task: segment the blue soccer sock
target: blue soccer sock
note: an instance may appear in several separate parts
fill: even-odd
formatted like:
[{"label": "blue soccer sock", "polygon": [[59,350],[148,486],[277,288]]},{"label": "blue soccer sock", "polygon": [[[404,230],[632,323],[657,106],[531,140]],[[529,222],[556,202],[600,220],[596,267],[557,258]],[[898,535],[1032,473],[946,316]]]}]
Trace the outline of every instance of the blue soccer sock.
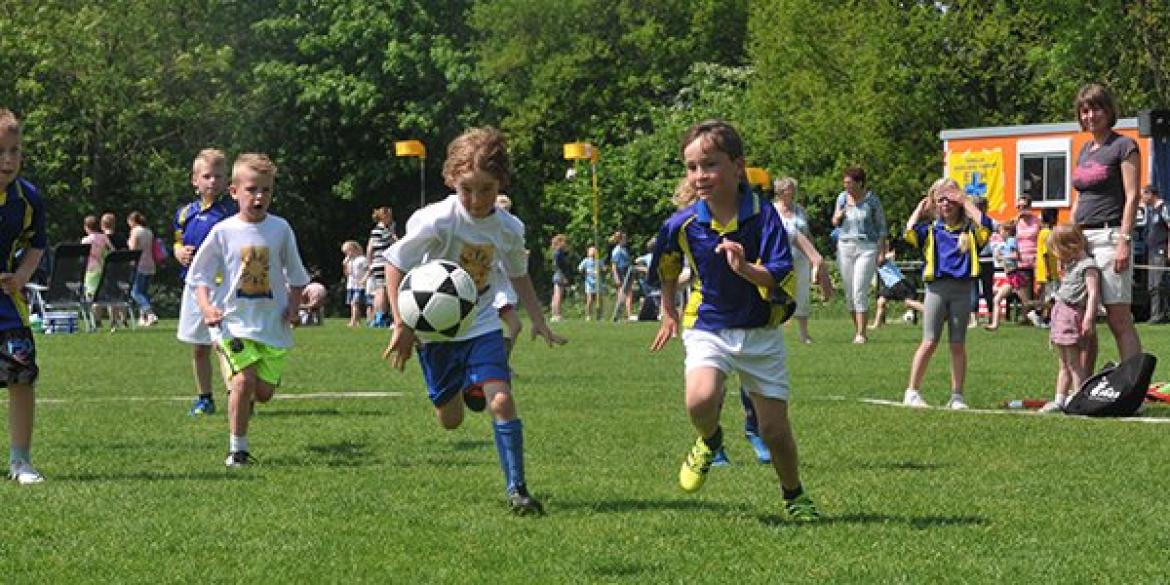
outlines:
[{"label": "blue soccer sock", "polygon": [[10,446],[10,452],[9,461],[10,465],[19,462],[31,462],[30,448],[19,448],[14,446]]},{"label": "blue soccer sock", "polygon": [[740,391],[740,398],[744,408],[745,416],[744,428],[746,434],[753,434],[758,435],[758,425],[757,418],[753,403],[745,388],[741,386]]},{"label": "blue soccer sock", "polygon": [[510,491],[525,484],[523,450],[523,426],[520,419],[515,419],[505,422],[493,421],[493,431],[501,468],[504,473],[508,491]]}]

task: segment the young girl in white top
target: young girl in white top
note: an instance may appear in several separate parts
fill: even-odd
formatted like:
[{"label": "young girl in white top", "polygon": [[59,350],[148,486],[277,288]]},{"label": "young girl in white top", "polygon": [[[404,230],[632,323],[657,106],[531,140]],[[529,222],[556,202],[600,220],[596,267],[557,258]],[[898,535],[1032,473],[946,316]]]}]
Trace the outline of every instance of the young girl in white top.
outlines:
[{"label": "young girl in white top", "polygon": [[1062,272],[1059,286],[1055,294],[1056,302],[1051,312],[1050,339],[1053,345],[1059,348],[1060,362],[1054,400],[1041,408],[1041,412],[1060,412],[1080,386],[1094,365],[1090,361],[1095,343],[1095,319],[1101,296],[1100,272],[1093,257],[1088,255],[1089,243],[1078,226],[1065,224],[1053,229],[1048,246],[1057,256]]}]

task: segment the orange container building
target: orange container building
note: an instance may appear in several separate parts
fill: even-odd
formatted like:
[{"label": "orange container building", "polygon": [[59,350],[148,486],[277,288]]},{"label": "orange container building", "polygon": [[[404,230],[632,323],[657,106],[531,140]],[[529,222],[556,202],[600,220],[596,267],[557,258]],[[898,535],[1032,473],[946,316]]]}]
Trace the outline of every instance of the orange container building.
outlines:
[{"label": "orange container building", "polygon": [[[1059,210],[1060,221],[1067,221],[1069,210],[1077,195],[1071,186],[1071,173],[1081,149],[1091,138],[1090,134],[1082,131],[1076,122],[1065,123],[1040,124],[943,130],[940,134],[945,154],[946,176],[953,178],[970,194],[988,198],[988,214],[997,222],[1015,218],[1015,199],[1021,194],[1030,194],[1036,209],[1055,208]],[[1114,127],[1117,132],[1135,139],[1138,143],[1142,161],[1141,185],[1150,183],[1152,155],[1150,139],[1138,136],[1138,122],[1136,118],[1118,119]]]}]

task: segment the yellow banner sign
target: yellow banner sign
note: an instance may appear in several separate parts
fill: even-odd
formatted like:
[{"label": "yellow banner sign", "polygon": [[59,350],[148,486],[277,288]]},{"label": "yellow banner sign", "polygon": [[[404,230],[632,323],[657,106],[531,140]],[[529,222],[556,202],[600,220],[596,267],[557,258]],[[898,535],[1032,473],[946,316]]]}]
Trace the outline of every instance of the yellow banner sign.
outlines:
[{"label": "yellow banner sign", "polygon": [[1007,211],[1008,207],[1004,192],[1004,171],[1002,150],[998,148],[973,151],[949,152],[947,162],[947,176],[958,182],[968,196],[986,198],[989,213],[995,214]]}]

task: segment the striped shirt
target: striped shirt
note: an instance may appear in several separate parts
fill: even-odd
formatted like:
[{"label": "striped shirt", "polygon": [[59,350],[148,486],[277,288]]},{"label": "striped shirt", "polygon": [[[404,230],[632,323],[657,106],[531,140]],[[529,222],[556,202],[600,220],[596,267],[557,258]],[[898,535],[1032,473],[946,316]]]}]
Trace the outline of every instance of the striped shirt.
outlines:
[{"label": "striped shirt", "polygon": [[[678,278],[684,259],[692,270],[691,291],[681,322],[684,327],[712,331],[734,328],[760,328],[779,324],[781,305],[787,301],[782,289],[791,288],[792,254],[782,221],[772,205],[762,201],[744,185],[740,186],[738,214],[726,225],[722,225],[713,216],[703,199],[677,212],[664,223],[656,239],[656,246],[650,268],[651,285]],[[775,279],[776,286],[772,291],[764,290],[732,271],[724,254],[715,252],[715,248],[724,238],[743,244],[746,261],[764,266]]]}]

